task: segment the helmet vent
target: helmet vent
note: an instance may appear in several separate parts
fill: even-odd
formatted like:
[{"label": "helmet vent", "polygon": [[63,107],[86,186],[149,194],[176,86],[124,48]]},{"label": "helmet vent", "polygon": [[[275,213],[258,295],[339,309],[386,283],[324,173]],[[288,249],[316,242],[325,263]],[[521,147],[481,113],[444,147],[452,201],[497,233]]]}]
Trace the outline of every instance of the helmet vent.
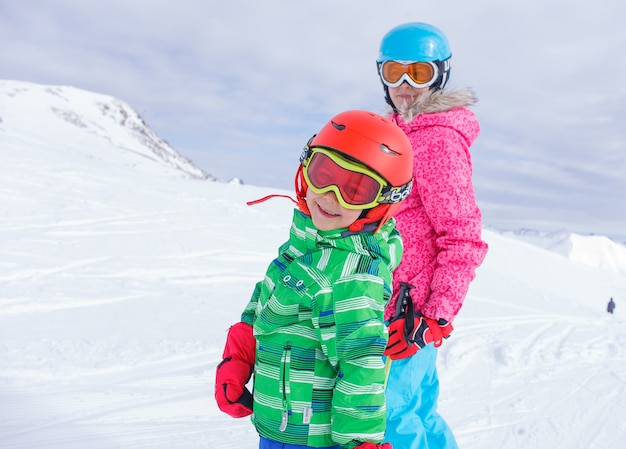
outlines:
[{"label": "helmet vent", "polygon": [[392,150],[386,145],[381,143],[379,147],[381,151],[387,154],[396,155],[400,154]]},{"label": "helmet vent", "polygon": [[343,131],[346,127],[345,125],[336,123],[337,122],[331,121],[333,127],[340,131]]}]

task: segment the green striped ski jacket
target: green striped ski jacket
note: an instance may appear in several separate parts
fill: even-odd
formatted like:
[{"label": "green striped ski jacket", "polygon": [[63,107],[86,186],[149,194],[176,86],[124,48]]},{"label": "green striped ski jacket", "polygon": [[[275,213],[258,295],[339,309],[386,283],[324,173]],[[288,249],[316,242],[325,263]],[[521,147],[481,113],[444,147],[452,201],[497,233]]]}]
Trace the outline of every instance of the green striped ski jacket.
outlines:
[{"label": "green striped ski jacket", "polygon": [[253,326],[257,345],[253,392],[254,400],[252,420],[261,436],[284,443],[322,447],[338,445],[349,449],[364,441],[379,442],[384,438],[386,412],[384,392],[385,371],[382,355],[386,345],[387,332],[383,319],[384,308],[391,295],[391,272],[398,264],[402,255],[402,243],[392,218],[377,233],[367,232],[351,234],[345,229],[330,231],[317,231],[310,217],[295,209],[289,240],[280,247],[278,257],[271,262],[263,281],[257,283],[251,299],[242,315],[242,320]]}]

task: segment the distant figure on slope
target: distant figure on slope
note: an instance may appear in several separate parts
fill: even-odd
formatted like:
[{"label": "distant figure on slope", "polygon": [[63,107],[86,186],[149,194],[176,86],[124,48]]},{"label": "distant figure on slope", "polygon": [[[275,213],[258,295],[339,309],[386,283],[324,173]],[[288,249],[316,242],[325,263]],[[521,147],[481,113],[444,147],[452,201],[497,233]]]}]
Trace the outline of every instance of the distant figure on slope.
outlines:
[{"label": "distant figure on slope", "polygon": [[[388,341],[383,311],[392,294],[392,272],[402,257],[402,243],[392,215],[409,193],[412,185],[412,149],[407,137],[399,128],[383,117],[366,111],[347,111],[334,117],[305,146],[296,175],[296,204],[288,241],[283,244],[255,289],[238,322],[228,332],[222,361],[216,369],[215,397],[220,410],[236,418],[250,415],[260,437],[259,449],[333,448],[338,449],[392,449],[389,443],[382,444],[386,423],[384,350]],[[254,377],[253,395],[245,387],[253,373]]]},{"label": "distant figure on slope", "polygon": [[397,448],[410,449],[454,449],[458,447],[452,432],[437,411],[439,383],[436,367],[437,349],[452,331],[452,322],[461,307],[477,268],[483,261],[488,247],[481,237],[482,223],[473,188],[470,146],[478,136],[480,128],[476,117],[469,108],[477,100],[469,88],[454,90],[445,87],[450,75],[451,51],[446,36],[436,27],[423,23],[407,23],[391,29],[382,39],[377,62],[391,121],[397,124],[408,136],[413,146],[414,156],[413,164],[414,188],[395,216],[405,247],[403,259],[393,274],[393,296],[385,311],[385,318],[389,324],[389,344],[385,353],[391,360],[386,394],[388,413],[386,440]]},{"label": "distant figure on slope", "polygon": [[611,297],[609,302],[607,305],[607,312],[611,314],[613,314],[615,307],[615,303],[612,297]]}]

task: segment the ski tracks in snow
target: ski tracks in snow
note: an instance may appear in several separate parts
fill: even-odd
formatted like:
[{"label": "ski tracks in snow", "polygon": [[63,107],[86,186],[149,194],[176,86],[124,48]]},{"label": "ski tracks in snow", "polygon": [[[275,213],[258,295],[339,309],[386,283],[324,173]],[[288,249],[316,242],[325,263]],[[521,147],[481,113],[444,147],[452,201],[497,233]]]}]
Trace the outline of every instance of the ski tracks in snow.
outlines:
[{"label": "ski tracks in snow", "polygon": [[192,448],[247,448],[239,443],[242,434],[248,434],[246,439],[253,448],[256,436],[248,420],[234,420],[220,413],[216,407],[209,386],[213,385],[214,369],[220,354],[209,351],[192,354],[179,350],[179,355],[130,366],[112,367],[73,373],[62,380],[62,376],[34,378],[23,373],[15,378],[32,380],[8,388],[2,387],[2,407],[0,413],[0,446],[4,449],[37,448],[111,448],[115,447],[134,448],[165,447]]},{"label": "ski tracks in snow", "polygon": [[[535,309],[534,314],[506,313],[511,304],[489,304],[503,313],[485,322],[460,317],[455,324],[457,329],[442,347],[439,362],[442,387],[440,410],[453,429],[461,447],[468,449],[482,449],[486,441],[500,441],[499,447],[521,447],[542,449],[547,447],[588,448],[610,448],[618,446],[626,437],[626,427],[623,415],[626,379],[626,341],[622,341],[621,323],[606,317],[580,313],[556,314]],[[472,397],[473,410],[457,410],[455,404],[462,402],[468,405],[468,397]],[[467,306],[473,301],[481,302],[480,298],[472,298]],[[482,396],[476,396],[475,391],[483,391]]]}]

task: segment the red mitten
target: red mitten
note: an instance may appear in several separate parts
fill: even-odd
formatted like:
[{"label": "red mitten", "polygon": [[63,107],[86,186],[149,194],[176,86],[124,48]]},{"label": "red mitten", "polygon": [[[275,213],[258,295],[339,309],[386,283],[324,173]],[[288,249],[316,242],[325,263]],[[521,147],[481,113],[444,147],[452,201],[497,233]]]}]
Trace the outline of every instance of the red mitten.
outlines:
[{"label": "red mitten", "polygon": [[223,359],[216,369],[215,396],[219,409],[233,417],[238,418],[247,416],[252,413],[252,395],[245,386],[253,373],[255,360],[256,344],[252,327],[246,323],[240,321],[229,329],[223,355]]}]

